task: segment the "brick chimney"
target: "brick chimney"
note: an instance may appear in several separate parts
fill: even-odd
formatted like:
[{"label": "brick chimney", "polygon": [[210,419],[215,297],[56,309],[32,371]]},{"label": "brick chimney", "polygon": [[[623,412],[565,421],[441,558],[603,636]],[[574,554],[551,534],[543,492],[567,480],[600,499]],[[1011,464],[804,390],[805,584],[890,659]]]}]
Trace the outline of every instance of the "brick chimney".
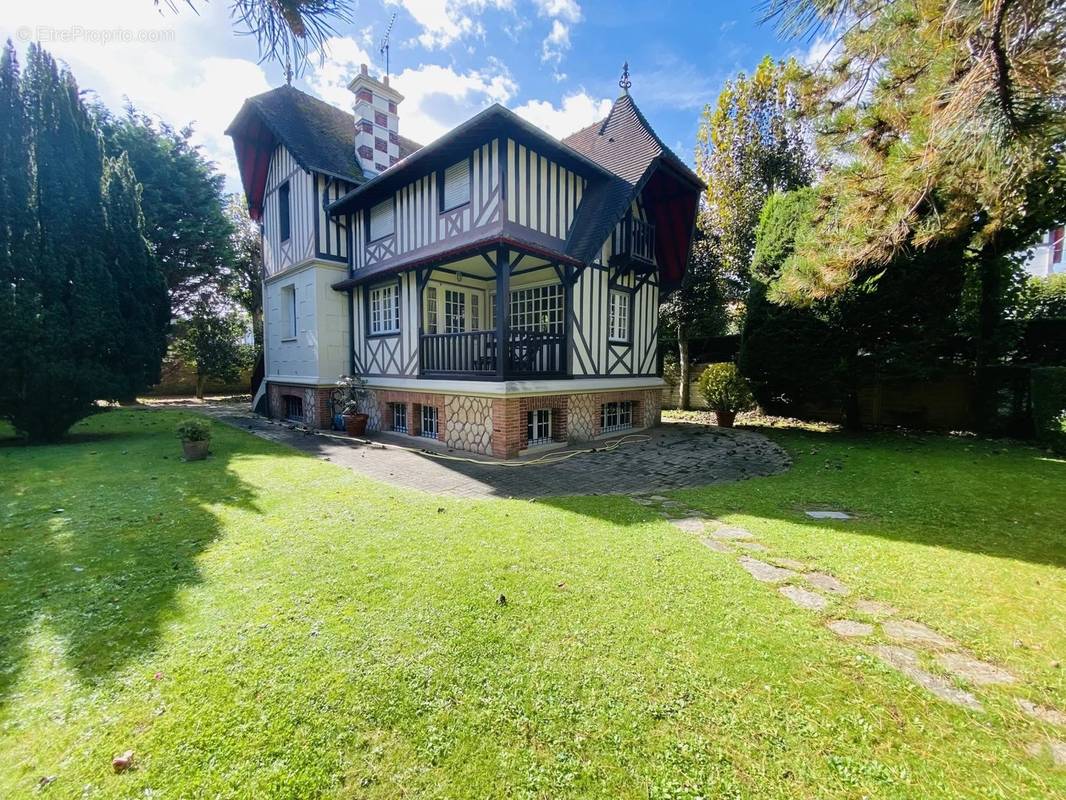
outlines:
[{"label": "brick chimney", "polygon": [[354,106],[355,126],[355,147],[360,165],[368,176],[376,175],[399,161],[398,105],[404,97],[390,87],[387,75],[382,82],[369,75],[367,64],[362,64],[358,75],[349,83],[348,88],[355,96]]}]

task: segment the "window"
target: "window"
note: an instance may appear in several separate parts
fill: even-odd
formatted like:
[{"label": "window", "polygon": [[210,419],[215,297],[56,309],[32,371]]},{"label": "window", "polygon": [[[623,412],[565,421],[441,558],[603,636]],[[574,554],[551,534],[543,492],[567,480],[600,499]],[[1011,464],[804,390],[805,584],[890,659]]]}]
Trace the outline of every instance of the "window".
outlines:
[{"label": "window", "polygon": [[372,207],[370,213],[370,228],[369,235],[372,242],[394,234],[394,217],[393,200],[389,199]]},{"label": "window", "polygon": [[563,289],[560,283],[548,285],[513,291],[510,295],[510,325],[512,330],[563,333]]},{"label": "window", "polygon": [[407,424],[407,406],[403,403],[390,403],[392,419],[392,430],[396,432],[407,433],[408,429]]},{"label": "window", "polygon": [[531,447],[552,442],[551,427],[551,409],[541,409],[528,412],[527,417],[527,446]]},{"label": "window", "polygon": [[399,301],[398,288],[396,284],[381,285],[370,290],[370,334],[375,335],[397,333],[399,329]]},{"label": "window", "polygon": [[426,290],[426,304],[425,311],[426,315],[425,324],[426,334],[436,334],[438,331],[438,318],[437,291],[436,287],[429,286]]},{"label": "window", "polygon": [[496,293],[491,291],[488,295],[488,304],[489,330],[495,330],[497,326],[496,301]]},{"label": "window", "polygon": [[286,419],[300,421],[304,421],[303,400],[300,396],[285,395],[284,398],[284,411]]},{"label": "window", "polygon": [[465,317],[466,305],[465,301],[466,295],[461,291],[445,290],[444,315],[445,333],[461,333],[466,330]]},{"label": "window", "polygon": [[610,341],[629,342],[630,334],[629,323],[630,295],[626,292],[618,290],[611,290],[609,294],[609,317],[608,324]]},{"label": "window", "polygon": [[282,242],[287,241],[290,237],[290,183],[287,181],[278,188],[279,235]]},{"label": "window", "polygon": [[445,212],[466,204],[470,202],[470,182],[469,161],[463,160],[446,169],[443,174],[441,200],[441,213]]},{"label": "window", "polygon": [[289,340],[297,338],[298,323],[297,320],[297,307],[295,285],[289,284],[281,288],[281,309],[283,317],[283,331],[282,336],[283,340]]},{"label": "window", "polygon": [[436,439],[438,435],[437,418],[437,408],[432,406],[421,406],[421,421],[420,436],[428,438]]},{"label": "window", "polygon": [[1063,260],[1064,248],[1064,240],[1066,240],[1066,227],[1060,226],[1052,229],[1049,235],[1049,243],[1051,244],[1052,254],[1051,260],[1053,264],[1061,264]]},{"label": "window", "polygon": [[633,423],[633,411],[634,401],[607,402],[601,406],[601,432],[606,433],[618,430],[631,428]]},{"label": "window", "polygon": [[470,329],[473,331],[481,330],[480,317],[480,298],[479,294],[475,292],[470,294]]}]

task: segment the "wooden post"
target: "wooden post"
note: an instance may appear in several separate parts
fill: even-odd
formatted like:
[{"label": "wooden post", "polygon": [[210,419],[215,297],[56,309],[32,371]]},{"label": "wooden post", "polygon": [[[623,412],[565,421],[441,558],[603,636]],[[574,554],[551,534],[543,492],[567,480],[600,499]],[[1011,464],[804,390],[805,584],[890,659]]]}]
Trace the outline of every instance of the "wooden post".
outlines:
[{"label": "wooden post", "polygon": [[509,288],[510,266],[509,262],[510,254],[506,247],[498,247],[496,255],[496,317],[497,321],[496,332],[497,341],[496,352],[496,367],[498,380],[504,380],[509,367]]}]

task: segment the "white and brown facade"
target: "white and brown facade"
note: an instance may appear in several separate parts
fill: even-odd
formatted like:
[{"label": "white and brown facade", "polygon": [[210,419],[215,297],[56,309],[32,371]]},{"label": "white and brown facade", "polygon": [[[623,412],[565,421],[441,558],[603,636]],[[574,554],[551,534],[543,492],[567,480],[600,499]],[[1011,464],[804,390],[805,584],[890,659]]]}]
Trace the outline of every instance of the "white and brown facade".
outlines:
[{"label": "white and brown facade", "polygon": [[[495,104],[424,148],[398,136],[399,95],[364,72],[353,81],[354,118],[286,86],[249,100],[231,127],[251,212],[263,222],[265,271],[266,379],[270,414],[326,427],[333,417],[330,392],[340,374],[361,375],[372,391],[366,407],[372,429],[437,440],[456,449],[508,458],[553,443],[588,440],[654,425],[659,419],[658,307],[661,294],[679,283],[687,262],[701,182],[658,138],[626,92],[606,119],[560,142]],[[373,109],[392,109],[367,125]],[[347,123],[347,139],[335,140]]]}]

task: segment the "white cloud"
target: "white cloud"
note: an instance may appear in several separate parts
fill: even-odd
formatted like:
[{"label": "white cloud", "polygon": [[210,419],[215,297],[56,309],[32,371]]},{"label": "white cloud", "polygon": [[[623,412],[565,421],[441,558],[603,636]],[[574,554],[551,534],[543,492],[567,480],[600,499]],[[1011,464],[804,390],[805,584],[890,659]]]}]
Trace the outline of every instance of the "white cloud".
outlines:
[{"label": "white cloud", "polygon": [[[424,144],[435,139],[458,124],[492,103],[506,104],[517,92],[517,85],[503,64],[491,59],[485,69],[458,72],[451,66],[436,64],[421,64],[392,76],[391,83],[405,98],[399,107],[400,129],[402,134]],[[328,41],[327,57],[321,67],[316,61],[311,64],[307,79],[312,91],[325,100],[350,111],[352,97],[346,86],[358,71],[361,63],[370,63],[370,58],[361,45],[349,38],[335,37]]]},{"label": "white cloud", "polygon": [[556,106],[549,101],[539,100],[532,100],[514,109],[516,113],[557,138],[561,138],[602,119],[608,114],[613,104],[609,98],[596,99],[583,90],[564,97],[560,106]]},{"label": "white cloud", "polygon": [[572,23],[580,21],[582,17],[581,7],[576,0],[535,0],[540,15],[549,18],[560,18]]},{"label": "white cloud", "polygon": [[490,7],[500,9],[512,9],[512,0],[385,0],[388,4],[402,6],[422,28],[417,40],[425,49],[445,48],[457,40],[466,36],[484,34],[484,29],[474,16]]},{"label": "white cloud", "polygon": [[[570,36],[571,27],[582,19],[581,6],[574,0],[535,0],[538,10],[538,14],[551,20],[551,26],[548,34],[542,43],[541,54],[542,62],[555,64],[557,68],[571,45]],[[562,74],[556,69],[556,80],[562,80],[558,76]]]},{"label": "white cloud", "polygon": [[223,133],[246,97],[270,89],[264,69],[250,59],[213,55],[246,51],[248,47],[234,38],[223,3],[198,6],[199,15],[182,5],[178,14],[160,13],[150,1],[128,0],[89,4],[79,0],[55,0],[49,3],[4,3],[0,38],[12,37],[19,45],[28,38],[39,39],[43,47],[71,69],[81,88],[95,93],[107,106],[119,112],[127,97],[138,109],[159,117],[177,128],[194,122],[194,141],[227,177],[227,189],[236,190],[240,184],[232,143]]}]

